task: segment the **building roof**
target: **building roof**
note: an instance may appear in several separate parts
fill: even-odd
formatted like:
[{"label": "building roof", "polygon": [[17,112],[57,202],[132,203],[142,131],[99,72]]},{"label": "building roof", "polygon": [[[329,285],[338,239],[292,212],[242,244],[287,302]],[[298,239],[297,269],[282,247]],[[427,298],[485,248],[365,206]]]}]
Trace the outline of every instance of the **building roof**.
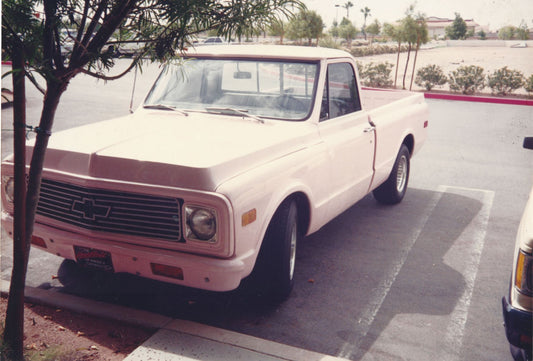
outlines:
[{"label": "building roof", "polygon": [[[427,18],[426,19],[426,23],[428,27],[429,28],[433,28],[446,27],[452,24],[454,20],[455,19],[442,18],[431,16]],[[464,19],[465,23],[466,23],[467,27],[479,27],[479,23],[478,25],[474,20],[475,19]]]}]

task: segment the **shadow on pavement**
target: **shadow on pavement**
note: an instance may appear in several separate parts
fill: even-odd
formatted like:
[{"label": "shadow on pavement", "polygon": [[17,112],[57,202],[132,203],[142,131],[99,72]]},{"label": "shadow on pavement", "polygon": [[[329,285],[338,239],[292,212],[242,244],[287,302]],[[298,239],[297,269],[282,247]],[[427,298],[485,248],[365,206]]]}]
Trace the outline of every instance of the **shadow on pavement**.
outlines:
[{"label": "shadow on pavement", "polygon": [[[317,232],[303,240],[299,246],[298,252],[295,289],[289,299],[278,305],[258,301],[241,289],[225,293],[202,291],[173,285],[124,274],[111,274],[81,268],[71,261],[64,261],[57,274],[63,286],[59,291],[97,300],[150,311],[175,318],[191,320],[322,353],[336,355],[347,345],[354,345],[354,351],[349,354],[349,359],[360,360],[397,314],[409,314],[446,315],[452,312],[465,287],[465,280],[461,274],[444,263],[442,258],[482,208],[479,200],[444,192],[428,217],[425,213],[428,205],[435,196],[435,192],[411,189],[403,203],[392,207],[378,205],[370,195],[348,210]],[[372,320],[365,326],[362,313],[372,303],[376,288],[404,251],[409,253]],[[415,229],[424,216],[428,220],[422,224],[422,229]]]}]

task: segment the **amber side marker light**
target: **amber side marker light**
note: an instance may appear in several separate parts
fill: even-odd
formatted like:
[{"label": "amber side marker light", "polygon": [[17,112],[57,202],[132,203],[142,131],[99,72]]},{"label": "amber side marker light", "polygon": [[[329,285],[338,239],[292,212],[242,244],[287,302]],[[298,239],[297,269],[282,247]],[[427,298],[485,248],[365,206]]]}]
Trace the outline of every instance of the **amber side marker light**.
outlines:
[{"label": "amber side marker light", "polygon": [[242,215],[242,225],[243,227],[254,222],[256,220],[257,214],[256,209],[251,209],[253,210],[248,211]]},{"label": "amber side marker light", "polygon": [[171,266],[153,263],[151,263],[151,265],[152,273],[156,275],[164,276],[180,280],[184,280],[183,272],[182,268]]},{"label": "amber side marker light", "polygon": [[47,248],[47,246],[43,238],[35,236],[32,236],[31,243],[36,246],[44,248]]}]

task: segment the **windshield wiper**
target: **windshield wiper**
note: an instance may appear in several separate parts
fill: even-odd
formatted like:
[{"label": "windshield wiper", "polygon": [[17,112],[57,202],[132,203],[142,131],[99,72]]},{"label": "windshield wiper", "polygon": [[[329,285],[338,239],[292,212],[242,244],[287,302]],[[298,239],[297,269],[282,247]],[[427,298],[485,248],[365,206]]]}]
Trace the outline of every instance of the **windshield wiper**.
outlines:
[{"label": "windshield wiper", "polygon": [[233,108],[227,107],[208,107],[207,106],[206,111],[228,115],[241,115],[244,117],[252,118],[252,119],[256,120],[261,123],[264,124],[264,120],[261,118],[255,115],[251,114],[248,113],[248,110],[241,110]]},{"label": "windshield wiper", "polygon": [[186,112],[182,110],[180,110],[173,106],[162,104],[146,104],[142,106],[145,109],[149,109],[168,110],[178,112],[183,115],[186,116],[190,115]]}]

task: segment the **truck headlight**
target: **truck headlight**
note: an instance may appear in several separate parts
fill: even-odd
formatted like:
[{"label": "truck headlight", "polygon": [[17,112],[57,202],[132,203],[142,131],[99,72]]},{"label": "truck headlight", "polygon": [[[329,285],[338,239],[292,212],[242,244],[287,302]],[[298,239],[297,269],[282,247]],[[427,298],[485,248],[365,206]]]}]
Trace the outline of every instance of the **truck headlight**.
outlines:
[{"label": "truck headlight", "polygon": [[14,201],[14,192],[15,186],[14,177],[8,176],[4,176],[6,177],[2,177],[2,180],[3,190],[5,194],[6,200],[11,203],[15,202]]},{"label": "truck headlight", "polygon": [[525,251],[520,250],[518,256],[516,267],[515,276],[515,280],[514,284],[518,291],[526,295],[531,296],[533,295],[533,256],[524,252]]},{"label": "truck headlight", "polygon": [[216,242],[217,224],[217,215],[215,210],[205,207],[185,205],[186,223],[186,233],[185,235],[186,239],[212,242]]}]

